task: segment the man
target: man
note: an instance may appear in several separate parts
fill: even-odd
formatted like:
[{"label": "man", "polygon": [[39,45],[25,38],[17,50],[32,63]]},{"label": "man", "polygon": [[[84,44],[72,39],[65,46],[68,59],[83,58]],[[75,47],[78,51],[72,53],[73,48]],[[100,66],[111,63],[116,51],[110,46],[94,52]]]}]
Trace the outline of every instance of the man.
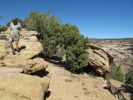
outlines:
[{"label": "man", "polygon": [[[19,31],[21,28],[21,24],[19,23],[16,24],[18,25],[14,25],[13,21],[12,23],[11,21],[10,26],[11,34],[9,40],[9,44],[12,50],[13,55],[15,55],[15,51],[20,52],[19,45],[20,34]],[[16,49],[14,48],[13,43],[15,43]]]}]

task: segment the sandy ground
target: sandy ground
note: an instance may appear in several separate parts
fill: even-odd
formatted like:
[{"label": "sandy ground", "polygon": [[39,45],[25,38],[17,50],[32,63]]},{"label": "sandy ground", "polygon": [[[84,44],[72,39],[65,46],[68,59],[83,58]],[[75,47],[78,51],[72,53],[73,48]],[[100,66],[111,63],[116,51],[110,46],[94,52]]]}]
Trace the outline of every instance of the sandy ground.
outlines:
[{"label": "sandy ground", "polygon": [[51,78],[50,79],[50,85],[49,90],[51,93],[47,100],[118,100],[106,90],[102,88],[103,83],[104,85],[104,80],[102,78],[98,77],[94,77],[86,74],[80,75],[72,74],[66,70],[62,67],[57,67],[56,65],[52,64],[49,63],[48,69],[47,70],[49,73],[47,77]]}]

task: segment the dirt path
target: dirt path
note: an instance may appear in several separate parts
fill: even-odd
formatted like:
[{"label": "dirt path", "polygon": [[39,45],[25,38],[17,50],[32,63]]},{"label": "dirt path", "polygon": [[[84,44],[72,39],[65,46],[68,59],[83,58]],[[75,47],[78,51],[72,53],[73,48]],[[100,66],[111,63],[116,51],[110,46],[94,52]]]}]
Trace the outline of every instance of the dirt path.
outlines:
[{"label": "dirt path", "polygon": [[93,77],[86,74],[82,75],[78,75],[72,74],[66,70],[62,67],[57,67],[56,65],[49,63],[49,65],[47,71],[49,72],[48,76],[50,79],[50,85],[49,90],[51,91],[51,95],[46,99],[49,100],[107,100],[108,97],[108,100],[116,100],[116,98],[110,94],[107,90],[102,89],[101,86],[104,82],[105,81],[101,78],[97,77]]}]

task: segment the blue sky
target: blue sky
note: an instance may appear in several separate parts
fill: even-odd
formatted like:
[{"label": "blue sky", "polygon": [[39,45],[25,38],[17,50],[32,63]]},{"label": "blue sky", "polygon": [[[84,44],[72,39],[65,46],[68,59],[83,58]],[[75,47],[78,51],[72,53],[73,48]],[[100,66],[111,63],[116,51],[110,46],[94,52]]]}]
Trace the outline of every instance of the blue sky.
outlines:
[{"label": "blue sky", "polygon": [[27,17],[30,12],[35,11],[45,12],[49,10],[55,15],[58,16],[61,21],[65,23],[69,23],[76,24],[80,29],[81,33],[85,35],[86,36],[93,38],[118,38],[133,37],[133,0],[1,0],[0,5],[0,15],[4,16],[4,18],[0,20],[0,24],[3,24],[7,22],[11,19],[17,17],[23,18]]}]

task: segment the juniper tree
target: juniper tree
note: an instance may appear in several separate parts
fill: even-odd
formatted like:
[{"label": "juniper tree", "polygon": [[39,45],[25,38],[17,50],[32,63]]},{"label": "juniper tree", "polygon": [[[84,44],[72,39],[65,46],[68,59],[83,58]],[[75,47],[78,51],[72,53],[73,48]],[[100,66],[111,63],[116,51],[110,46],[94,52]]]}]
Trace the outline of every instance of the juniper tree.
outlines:
[{"label": "juniper tree", "polygon": [[[30,15],[25,21],[27,27],[32,30],[36,30],[41,36],[40,35],[41,39],[40,40],[43,46],[43,52],[46,58],[51,58],[57,54],[61,54],[61,56],[60,56],[62,59],[65,58],[65,62],[67,63],[69,67],[68,67],[71,71],[76,72],[80,72],[82,68],[88,64],[87,58],[86,47],[87,42],[88,44],[88,39],[84,38],[80,33],[79,29],[75,25],[67,24],[63,24],[54,16],[47,13],[42,13],[34,12],[30,14]],[[60,53],[57,53],[58,52]]]}]

